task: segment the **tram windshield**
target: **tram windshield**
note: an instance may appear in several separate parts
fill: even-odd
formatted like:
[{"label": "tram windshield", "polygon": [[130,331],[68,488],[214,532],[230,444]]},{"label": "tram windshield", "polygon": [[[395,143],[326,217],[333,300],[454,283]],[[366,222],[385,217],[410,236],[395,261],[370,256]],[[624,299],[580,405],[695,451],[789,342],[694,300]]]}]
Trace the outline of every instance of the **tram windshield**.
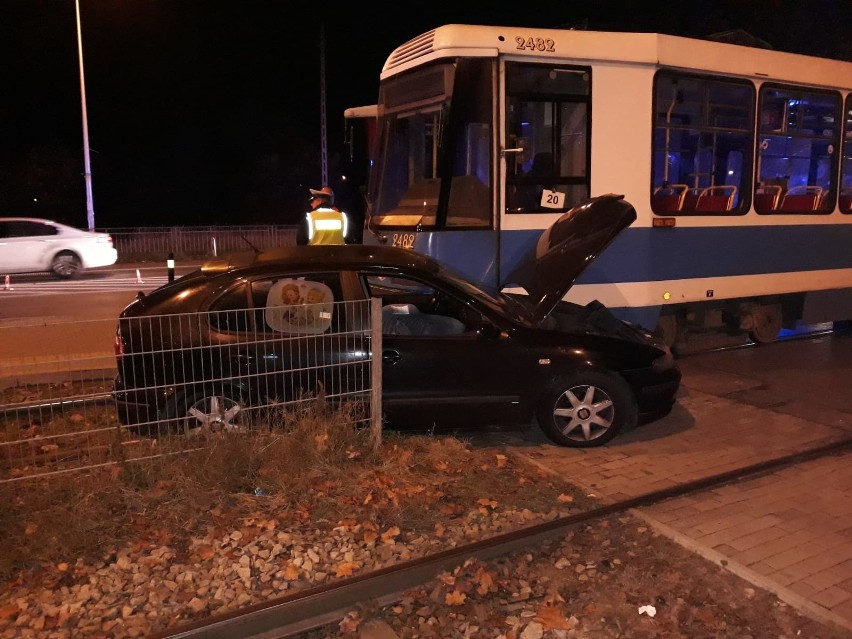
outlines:
[{"label": "tram windshield", "polygon": [[380,145],[379,161],[371,177],[370,196],[372,204],[370,227],[420,229],[489,227],[492,223],[491,157],[492,131],[492,61],[466,59],[426,67],[386,80],[380,87],[378,110]]}]

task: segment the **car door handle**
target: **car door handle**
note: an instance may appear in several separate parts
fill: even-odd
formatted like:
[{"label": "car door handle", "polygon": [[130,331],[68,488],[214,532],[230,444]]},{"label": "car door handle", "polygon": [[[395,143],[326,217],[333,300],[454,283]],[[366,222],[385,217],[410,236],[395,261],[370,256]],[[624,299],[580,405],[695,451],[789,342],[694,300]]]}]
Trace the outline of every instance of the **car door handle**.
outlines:
[{"label": "car door handle", "polygon": [[396,363],[401,359],[401,355],[398,351],[392,350],[387,350],[382,352],[382,362],[387,364],[392,365]]}]

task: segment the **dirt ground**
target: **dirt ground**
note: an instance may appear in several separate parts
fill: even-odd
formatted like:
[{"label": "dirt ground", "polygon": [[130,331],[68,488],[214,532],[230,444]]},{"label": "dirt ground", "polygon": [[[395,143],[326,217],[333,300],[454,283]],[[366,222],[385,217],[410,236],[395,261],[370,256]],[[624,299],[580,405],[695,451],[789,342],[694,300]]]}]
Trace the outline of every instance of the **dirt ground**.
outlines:
[{"label": "dirt ground", "polygon": [[[36,638],[63,639],[145,637],[287,594],[561,516],[577,514],[599,505],[592,497],[497,447],[477,448],[452,437],[388,437],[380,454],[371,454],[359,439],[330,439],[327,431],[317,431],[291,440],[232,441],[205,451],[179,468],[156,466],[156,474],[116,472],[97,482],[99,488],[76,497],[67,484],[64,509],[22,510],[30,497],[21,491],[5,500],[4,538],[17,541],[7,546],[0,586],[0,639]],[[382,610],[366,601],[335,626],[305,634],[305,639],[341,637],[365,639],[504,637],[508,639],[573,638],[785,638],[850,639],[851,633],[805,617],[781,601],[659,535],[630,514],[595,521],[543,546],[482,564],[469,561]],[[94,524],[107,519],[113,524],[103,531]],[[87,534],[96,543],[80,545]],[[117,512],[129,523],[119,526]]]}]

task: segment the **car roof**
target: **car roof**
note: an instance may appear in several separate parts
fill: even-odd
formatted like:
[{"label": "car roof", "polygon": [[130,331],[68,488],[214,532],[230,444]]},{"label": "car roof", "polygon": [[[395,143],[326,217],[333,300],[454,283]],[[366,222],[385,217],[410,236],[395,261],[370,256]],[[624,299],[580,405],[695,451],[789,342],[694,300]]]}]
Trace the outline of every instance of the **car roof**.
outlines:
[{"label": "car roof", "polygon": [[25,221],[32,222],[45,223],[53,225],[61,225],[63,224],[47,219],[43,218],[25,217],[13,217],[1,216],[0,221]]},{"label": "car roof", "polygon": [[362,268],[368,266],[379,266],[417,269],[435,274],[443,268],[438,262],[429,257],[411,250],[397,247],[385,246],[350,245],[299,245],[278,248],[261,252],[244,252],[231,254],[221,258],[207,261],[201,269],[205,274],[212,275],[240,269],[280,265],[316,268],[328,267],[335,268]]}]

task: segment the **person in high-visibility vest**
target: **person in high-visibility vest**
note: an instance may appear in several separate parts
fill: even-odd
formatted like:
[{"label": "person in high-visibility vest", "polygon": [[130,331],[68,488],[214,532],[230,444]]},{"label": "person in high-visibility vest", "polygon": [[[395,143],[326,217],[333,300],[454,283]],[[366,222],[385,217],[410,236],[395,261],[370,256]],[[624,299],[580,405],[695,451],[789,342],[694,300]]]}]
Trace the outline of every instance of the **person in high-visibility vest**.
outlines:
[{"label": "person in high-visibility vest", "polygon": [[306,214],[307,239],[305,243],[309,245],[330,244],[345,244],[348,228],[348,221],[346,213],[339,210],[334,204],[334,191],[328,186],[324,186],[319,190],[309,189],[312,196],[310,203],[311,210]]}]

